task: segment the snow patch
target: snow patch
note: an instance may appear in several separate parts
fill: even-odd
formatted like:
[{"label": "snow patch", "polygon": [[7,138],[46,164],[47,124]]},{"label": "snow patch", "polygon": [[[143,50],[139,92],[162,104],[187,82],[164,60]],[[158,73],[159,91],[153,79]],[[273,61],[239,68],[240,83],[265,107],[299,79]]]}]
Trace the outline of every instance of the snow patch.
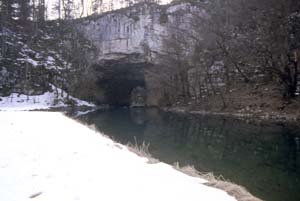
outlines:
[{"label": "snow patch", "polygon": [[30,58],[26,58],[25,60],[26,62],[32,64],[35,68],[38,64],[38,61],[36,61]]},{"label": "snow patch", "polygon": [[[64,90],[57,88],[57,94],[54,86],[52,86],[52,91],[54,92],[47,92],[41,95],[29,96],[21,94],[13,93],[10,96],[6,97],[0,97],[0,111],[26,111],[30,110],[47,109],[53,108],[64,107],[69,106],[66,104],[67,98],[67,93],[63,91]],[[82,106],[95,107],[95,105],[91,103],[86,102],[71,96],[69,96],[69,100],[71,100],[78,106]]]}]

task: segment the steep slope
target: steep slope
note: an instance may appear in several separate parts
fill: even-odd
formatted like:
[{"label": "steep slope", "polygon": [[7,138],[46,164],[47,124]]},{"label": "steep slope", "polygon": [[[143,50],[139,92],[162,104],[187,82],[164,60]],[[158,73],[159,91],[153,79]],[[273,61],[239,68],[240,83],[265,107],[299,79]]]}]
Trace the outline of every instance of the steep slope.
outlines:
[{"label": "steep slope", "polygon": [[[72,105],[76,105],[80,103],[69,97],[71,95],[76,96],[73,89],[77,83],[76,80],[84,69],[78,67],[78,62],[73,61],[69,55],[73,53],[68,45],[67,37],[72,31],[66,31],[66,26],[57,26],[53,23],[42,29],[37,29],[31,32],[25,31],[21,27],[9,28],[2,28],[0,34],[0,40],[1,44],[0,49],[0,99],[2,107],[10,103],[15,103],[22,102],[23,106],[26,101],[31,103],[33,99],[44,97],[48,92],[53,98],[47,102],[48,107],[62,105],[61,103]],[[81,42],[78,38],[77,43]],[[24,96],[28,98],[19,98]],[[88,45],[86,49],[90,48]],[[83,46],[84,44],[79,45]]]}]

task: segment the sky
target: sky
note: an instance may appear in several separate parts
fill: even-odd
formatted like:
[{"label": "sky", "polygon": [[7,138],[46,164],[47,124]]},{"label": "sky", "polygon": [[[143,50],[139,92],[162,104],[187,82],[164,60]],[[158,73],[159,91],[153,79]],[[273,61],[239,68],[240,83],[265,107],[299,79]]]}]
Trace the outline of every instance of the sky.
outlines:
[{"label": "sky", "polygon": [[[52,10],[54,3],[58,1],[59,0],[46,0],[46,4],[48,9],[48,16],[50,16],[50,18],[55,18],[55,15]],[[92,0],[84,0],[86,9],[85,10],[85,15],[87,15],[91,14],[91,10],[90,7]],[[120,6],[119,2],[123,1],[125,0],[113,0],[114,7],[115,9],[120,8]],[[103,0],[104,7],[109,7],[111,0]],[[164,4],[171,2],[171,0],[162,0],[160,1]],[[76,4],[77,8],[78,6],[79,5],[81,0],[75,0]],[[78,11],[79,12],[74,15],[79,16],[80,14],[80,13],[79,9],[77,9]]]}]

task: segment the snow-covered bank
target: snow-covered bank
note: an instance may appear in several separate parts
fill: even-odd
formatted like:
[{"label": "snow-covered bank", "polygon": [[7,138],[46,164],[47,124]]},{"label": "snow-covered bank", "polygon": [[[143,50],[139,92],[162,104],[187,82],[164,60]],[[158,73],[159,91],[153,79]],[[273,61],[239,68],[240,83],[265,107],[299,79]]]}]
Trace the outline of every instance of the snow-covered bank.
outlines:
[{"label": "snow-covered bank", "polygon": [[14,93],[7,97],[0,97],[0,111],[15,111],[34,110],[47,109],[54,108],[65,107],[68,105],[66,102],[71,100],[73,104],[77,106],[82,106],[95,107],[95,105],[78,99],[71,96],[69,96],[67,101],[67,93],[62,91],[61,89],[57,89],[58,95],[58,97],[56,93],[54,88],[53,86],[52,92],[47,92],[41,95],[31,96],[24,95],[22,94],[18,94]]},{"label": "snow-covered bank", "polygon": [[142,158],[131,152],[124,146],[120,145],[88,128],[58,113],[28,112],[0,112],[0,200],[11,201],[30,200],[45,201],[62,200],[66,201],[121,200],[170,200],[191,201],[195,200],[210,201],[234,201],[235,199],[223,191],[203,185],[206,181],[202,179],[188,176],[163,163],[148,164],[146,158]]}]

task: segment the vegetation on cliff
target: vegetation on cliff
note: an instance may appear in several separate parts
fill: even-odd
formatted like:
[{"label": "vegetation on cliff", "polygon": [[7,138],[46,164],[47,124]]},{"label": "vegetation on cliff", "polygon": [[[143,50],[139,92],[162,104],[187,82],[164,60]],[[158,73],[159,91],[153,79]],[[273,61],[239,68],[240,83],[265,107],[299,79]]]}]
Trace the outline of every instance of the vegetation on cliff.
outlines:
[{"label": "vegetation on cliff", "polygon": [[167,106],[185,106],[189,105],[192,110],[224,110],[244,112],[257,111],[282,111],[296,114],[299,107],[300,77],[299,71],[300,39],[300,6],[298,1],[269,0],[264,2],[258,1],[242,1],[230,0],[224,1],[212,0],[210,1],[194,1],[189,6],[190,14],[189,18],[181,18],[187,9],[180,9],[170,17],[168,34],[163,38],[163,50],[159,56],[161,66],[153,71],[162,75],[157,77],[164,87],[164,98],[161,102]]}]

